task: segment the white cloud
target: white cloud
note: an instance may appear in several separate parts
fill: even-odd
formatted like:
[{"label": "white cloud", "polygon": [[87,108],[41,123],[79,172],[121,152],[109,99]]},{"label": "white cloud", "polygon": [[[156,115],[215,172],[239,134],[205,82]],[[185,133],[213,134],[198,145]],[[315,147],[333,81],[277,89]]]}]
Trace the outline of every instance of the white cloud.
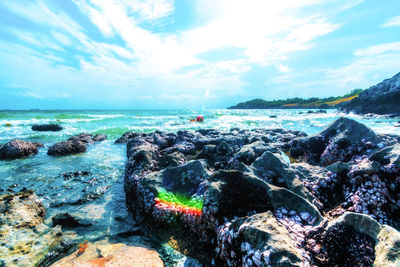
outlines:
[{"label": "white cloud", "polygon": [[379,55],[392,52],[400,52],[400,42],[394,42],[392,43],[387,43],[376,45],[371,46],[366,48],[355,51],[355,55],[358,56],[372,56]]},{"label": "white cloud", "polygon": [[381,26],[383,27],[389,27],[396,26],[400,26],[400,16],[396,16],[391,18],[386,22],[386,23]]},{"label": "white cloud", "polygon": [[[314,8],[335,2],[336,8],[342,10],[346,1],[316,0],[299,0],[277,1],[253,0],[246,1],[232,0],[198,0],[196,17],[202,24],[188,30],[168,33],[156,33],[141,27],[142,22],[155,23],[172,15],[174,11],[174,1],[164,0],[74,0],[74,2],[106,38],[117,37],[124,41],[119,44],[95,41],[89,37],[89,33],[62,11],[53,9],[41,1],[25,4],[10,1],[6,5],[11,11],[49,29],[49,37],[23,33],[24,41],[37,45],[45,45],[46,40],[53,40],[53,49],[59,46],[59,51],[69,47],[84,53],[67,55],[79,62],[79,66],[72,67],[53,63],[61,63],[56,56],[42,52],[19,50],[17,45],[9,47],[15,49],[12,53],[22,65],[13,67],[22,72],[29,70],[31,76],[20,82],[20,86],[39,85],[43,87],[42,95],[56,84],[63,82],[67,90],[64,95],[73,96],[81,93],[75,86],[89,91],[107,87],[136,96],[142,85],[151,84],[153,92],[158,90],[167,98],[188,100],[190,95],[202,97],[209,94],[209,88],[213,89],[213,96],[224,96],[240,94],[247,83],[241,80],[243,74],[250,71],[252,65],[274,66],[284,74],[292,70],[285,62],[292,54],[315,46],[316,38],[334,31],[340,26],[332,21],[325,13],[317,11],[305,14],[302,10],[311,6]],[[209,61],[196,57],[200,54],[223,47],[241,48],[244,52],[241,58],[232,60]],[[39,81],[42,76],[51,77],[46,81]]]}]

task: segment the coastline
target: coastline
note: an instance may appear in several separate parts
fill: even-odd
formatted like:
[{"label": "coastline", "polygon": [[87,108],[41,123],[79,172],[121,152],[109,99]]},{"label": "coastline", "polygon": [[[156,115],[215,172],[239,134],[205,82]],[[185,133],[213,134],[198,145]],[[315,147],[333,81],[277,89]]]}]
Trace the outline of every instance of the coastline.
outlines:
[{"label": "coastline", "polygon": [[[359,217],[354,218],[342,217],[331,210],[327,211],[315,204],[302,204],[300,210],[287,204],[278,196],[284,196],[290,199],[295,198],[298,203],[313,203],[313,199],[322,197],[311,194],[313,185],[306,183],[307,178],[323,177],[333,179],[332,174],[327,174],[327,166],[313,165],[309,165],[315,157],[311,154],[306,157],[303,155],[294,162],[288,164],[282,153],[292,153],[292,159],[296,154],[299,145],[292,142],[297,139],[305,140],[306,134],[293,130],[256,129],[236,128],[225,130],[210,130],[202,129],[204,124],[199,124],[197,129],[187,131],[183,129],[174,133],[156,131],[144,133],[138,132],[125,139],[132,142],[128,145],[127,153],[128,159],[125,164],[125,182],[119,179],[120,189],[114,192],[110,202],[110,210],[117,213],[113,220],[118,225],[111,230],[116,237],[116,242],[128,243],[132,246],[139,245],[155,248],[166,265],[173,266],[177,263],[177,258],[164,248],[160,250],[160,243],[142,241],[152,239],[157,235],[165,243],[171,244],[170,237],[172,232],[177,239],[176,251],[186,252],[190,257],[178,256],[179,259],[194,261],[198,260],[205,265],[212,264],[204,260],[213,258],[214,262],[227,264],[228,260],[238,260],[237,256],[232,259],[228,255],[234,251],[235,255],[242,255],[241,248],[237,248],[237,241],[227,242],[228,239],[237,240],[233,235],[229,239],[230,231],[239,236],[238,230],[243,223],[241,218],[247,218],[247,223],[258,225],[258,220],[269,220],[287,238],[287,242],[294,244],[290,251],[295,256],[303,262],[304,258],[299,251],[298,244],[293,235],[301,234],[305,236],[303,232],[297,232],[286,225],[281,216],[283,211],[300,211],[287,217],[289,222],[294,221],[298,217],[307,217],[303,212],[307,212],[311,217],[307,218],[307,222],[301,220],[301,226],[307,230],[309,225],[313,227],[327,219],[333,223],[335,217],[340,221],[356,221]],[[214,192],[199,190],[198,194],[204,198],[199,220],[199,215],[192,209],[189,202],[181,202],[176,208],[182,210],[179,216],[183,218],[179,225],[172,222],[167,223],[157,218],[145,216],[144,225],[139,222],[139,218],[135,216],[133,221],[126,211],[116,212],[122,208],[121,204],[126,200],[122,191],[124,186],[129,196],[134,199],[142,195],[136,191],[132,180],[132,176],[138,175],[164,186],[164,182],[156,182],[170,176],[166,170],[172,172],[174,177],[183,175],[186,186],[190,180],[203,180],[218,182],[224,181],[228,187],[233,186],[239,195],[239,199],[243,199],[243,193],[238,190],[249,186],[231,185],[228,177],[233,175],[239,180],[245,181],[245,185],[251,184],[260,190],[264,190],[266,199],[270,204],[264,207],[255,207],[242,213],[238,213],[218,196],[225,195],[225,192]],[[86,194],[87,202],[80,202],[79,198],[68,202],[60,199],[72,214],[82,224],[88,223],[77,216],[72,211],[90,207],[91,203],[102,201],[102,197],[107,197],[108,191],[113,190],[114,186],[107,188],[107,183],[114,184],[115,180],[109,182],[105,181],[93,186],[93,193]],[[112,140],[95,143],[88,140],[87,152],[69,156],[45,159],[49,162],[74,159],[77,163],[94,152],[99,153],[106,147],[119,150],[121,157],[117,169],[123,171],[125,145],[112,144],[116,138]],[[72,184],[77,187],[77,179],[85,185],[98,175],[94,173],[87,174],[83,173],[66,172],[62,179],[65,185]],[[79,235],[91,227],[78,226],[62,230],[67,239],[71,238],[81,242]],[[150,209],[156,206],[162,207],[161,214],[168,213],[169,206],[168,201],[175,198],[171,194],[168,198],[155,196],[157,191],[147,188],[155,194],[153,198],[165,199],[156,203]],[[17,160],[14,162],[23,162],[37,158],[38,162],[49,156],[42,155],[50,148],[50,144],[45,143],[43,148],[39,148],[38,156],[31,156],[26,159]],[[203,247],[191,252],[179,246],[193,247],[193,243],[198,237],[203,238]],[[144,203],[152,203],[152,199],[145,201],[138,199],[129,203],[135,207],[130,209],[130,213],[137,213],[138,207]],[[324,146],[333,155],[342,154],[335,150],[333,145],[326,145],[335,138],[329,137]],[[268,175],[268,172],[277,173],[286,179],[293,179],[293,174],[298,176],[298,180],[281,182],[280,178]],[[163,226],[162,231],[156,234],[151,226],[153,222]],[[219,219],[218,211],[213,213],[217,206],[219,210],[224,209],[230,211]],[[186,238],[179,233],[181,228],[191,232],[191,236]],[[358,162],[350,160],[349,167],[362,165],[366,162]],[[97,219],[90,219],[89,223],[101,224],[102,216]],[[79,169],[75,167],[70,170],[93,172],[93,168]],[[206,201],[211,195],[215,196],[217,203]],[[222,243],[227,250],[214,254],[219,246],[221,250]],[[260,199],[256,198],[247,201],[246,203],[259,203]],[[105,191],[96,198],[94,194],[100,193],[99,188],[104,187]],[[325,242],[322,236],[315,236],[314,241],[320,238],[321,245]],[[356,234],[360,240],[369,240],[368,237]],[[232,225],[227,227],[223,218],[226,217]],[[236,169],[237,173],[227,174],[226,170]],[[64,137],[56,140],[61,141],[69,138],[68,134],[63,134]],[[209,251],[201,256],[197,255],[199,250]],[[252,249],[261,245],[248,242]],[[112,201],[119,200],[119,206],[112,206]],[[71,230],[78,234],[70,236],[67,232]],[[200,231],[203,227],[208,229],[205,234]],[[89,247],[101,246],[90,242]],[[324,164],[329,161],[327,156],[324,156]],[[279,169],[274,169],[276,164],[283,166]],[[147,212],[143,211],[139,214],[142,218]],[[215,220],[221,226],[218,232]],[[340,242],[354,244],[345,239]],[[74,251],[75,246],[71,245],[70,252]],[[283,188],[271,190],[272,186]],[[46,224],[51,225],[47,215]],[[253,259],[254,254],[246,256],[248,258]],[[362,147],[359,143],[355,142],[357,148]],[[267,168],[269,162],[276,162]],[[211,216],[205,216],[209,209]],[[269,252],[258,250],[260,254]],[[228,198],[234,200],[237,196],[233,196]],[[185,224],[190,221],[189,229]],[[92,154],[99,155],[98,159],[102,159],[101,154]],[[344,163],[348,159],[339,159]],[[14,193],[18,194],[18,185]],[[8,166],[14,161],[7,161]],[[303,244],[300,249],[307,249]],[[371,170],[368,170],[368,175],[371,175]],[[263,165],[264,171],[259,170]],[[321,114],[317,116],[331,116]],[[384,224],[389,223],[389,221],[383,221]],[[42,194],[41,199],[47,196]],[[331,213],[328,217],[325,212]],[[328,229],[323,227],[320,231]],[[369,151],[366,155],[370,158]],[[78,204],[71,205],[74,201]],[[267,121],[273,121],[269,117]],[[190,170],[190,174],[184,174]],[[315,222],[309,223],[315,218]],[[194,223],[200,220],[202,223]],[[96,235],[90,237],[96,239]],[[65,256],[65,252],[59,253]],[[349,129],[354,128],[353,124]],[[346,133],[346,128],[342,132]],[[308,149],[306,145],[303,149]],[[167,206],[167,211],[163,210]],[[52,212],[52,216],[57,215]],[[337,228],[342,231],[342,227]],[[248,246],[245,242],[243,246]],[[266,259],[261,256],[261,260]]]}]

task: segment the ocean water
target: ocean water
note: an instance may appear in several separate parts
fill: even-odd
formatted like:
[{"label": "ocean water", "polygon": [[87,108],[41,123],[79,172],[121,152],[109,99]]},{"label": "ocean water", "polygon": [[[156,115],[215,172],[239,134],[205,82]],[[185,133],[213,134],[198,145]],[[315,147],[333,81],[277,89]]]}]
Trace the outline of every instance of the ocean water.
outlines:
[{"label": "ocean water", "polygon": [[[66,212],[92,223],[90,227],[80,227],[75,230],[77,238],[93,240],[110,239],[125,242],[147,242],[141,236],[128,237],[120,234],[127,232],[137,224],[128,215],[125,208],[125,197],[123,189],[123,177],[126,149],[124,144],[114,144],[114,141],[127,131],[148,132],[159,130],[170,132],[181,130],[194,130],[202,128],[212,128],[228,130],[233,127],[246,128],[283,128],[300,130],[310,134],[316,134],[337,118],[345,115],[329,109],[326,114],[307,114],[307,110],[138,110],[134,111],[0,111],[0,144],[15,138],[44,143],[44,148],[40,148],[38,155],[11,161],[0,161],[0,194],[18,192],[25,188],[35,191],[46,207],[46,223],[51,225],[51,217],[56,213]],[[94,145],[89,145],[87,153],[62,157],[51,157],[46,154],[47,150],[51,145],[81,132],[96,134],[101,133],[108,135],[108,140]],[[400,134],[400,128],[395,127],[400,119],[376,117],[369,118],[353,115],[346,115],[365,124],[378,133]],[[31,130],[32,124],[59,123],[65,128],[59,132],[35,132]],[[64,176],[63,172],[90,171],[89,175],[69,178]],[[192,123],[189,119],[195,119],[199,114],[204,117],[204,123]],[[278,118],[269,118],[275,114]]]}]

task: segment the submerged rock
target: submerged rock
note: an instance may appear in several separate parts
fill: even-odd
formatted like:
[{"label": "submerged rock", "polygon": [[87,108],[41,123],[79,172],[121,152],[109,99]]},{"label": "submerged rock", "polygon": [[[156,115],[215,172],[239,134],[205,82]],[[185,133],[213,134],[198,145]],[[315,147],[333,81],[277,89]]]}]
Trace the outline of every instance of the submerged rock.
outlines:
[{"label": "submerged rock", "polygon": [[92,223],[83,222],[83,221],[75,217],[74,217],[68,213],[61,213],[52,217],[52,222],[53,226],[55,226],[59,225],[66,228],[85,227],[92,225]]},{"label": "submerged rock", "polygon": [[136,246],[129,246],[120,243],[114,244],[107,243],[106,241],[98,241],[98,242],[86,244],[86,248],[81,254],[77,249],[77,251],[51,265],[51,267],[81,266],[127,266],[138,267],[147,266],[162,267],[164,265],[158,253],[152,249]]},{"label": "submerged rock", "polygon": [[44,124],[40,125],[34,125],[30,128],[34,131],[60,131],[64,128],[61,125],[57,124]]},{"label": "submerged rock", "polygon": [[0,196],[0,263],[4,266],[34,266],[47,265],[50,260],[66,252],[73,244],[64,238],[59,226],[54,228],[50,228],[44,224],[45,209],[35,193],[31,191],[27,191],[17,194]]},{"label": "submerged rock", "polygon": [[40,143],[34,143],[17,139],[14,139],[1,146],[0,144],[0,159],[15,159],[29,156],[33,154],[37,154],[38,152],[38,147],[42,147],[44,146]]}]

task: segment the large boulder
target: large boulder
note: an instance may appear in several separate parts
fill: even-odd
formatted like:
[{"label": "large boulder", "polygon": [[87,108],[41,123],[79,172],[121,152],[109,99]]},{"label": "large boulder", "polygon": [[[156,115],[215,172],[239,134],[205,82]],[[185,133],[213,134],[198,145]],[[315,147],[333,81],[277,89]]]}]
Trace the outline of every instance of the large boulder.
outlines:
[{"label": "large boulder", "polygon": [[1,146],[0,144],[0,159],[15,159],[29,156],[33,154],[37,154],[38,152],[38,147],[42,147],[43,145],[39,143],[34,143],[17,139],[14,139]]},{"label": "large boulder", "polygon": [[158,253],[151,249],[138,246],[128,246],[122,243],[112,244],[108,243],[105,241],[98,241],[94,243],[87,243],[86,248],[83,253],[79,253],[79,250],[64,258],[51,265],[51,267],[80,266],[127,266],[138,267],[147,266],[162,267],[164,265]]},{"label": "large boulder", "polygon": [[57,124],[43,124],[39,125],[34,125],[30,128],[34,131],[60,131],[64,128],[61,125]]},{"label": "large boulder", "polygon": [[287,147],[292,158],[304,157],[306,161],[312,164],[317,164],[329,165],[335,162],[340,161],[347,162],[357,155],[372,153],[373,149],[377,149],[382,139],[378,136],[368,127],[354,120],[343,117],[335,121],[319,134],[313,136],[295,139],[290,142]]},{"label": "large boulder", "polygon": [[384,114],[391,115],[400,116],[400,107],[398,103],[400,103],[400,73],[398,73],[392,77],[381,82],[380,83],[369,88],[360,93],[359,97],[355,98],[351,101],[340,108],[346,112],[352,112],[360,114],[372,113],[379,114]]},{"label": "large boulder", "polygon": [[39,198],[31,190],[17,194],[0,196],[0,266],[37,266],[48,265],[49,261],[61,255],[75,244],[65,239],[60,227],[50,228],[44,224],[45,210]]}]

